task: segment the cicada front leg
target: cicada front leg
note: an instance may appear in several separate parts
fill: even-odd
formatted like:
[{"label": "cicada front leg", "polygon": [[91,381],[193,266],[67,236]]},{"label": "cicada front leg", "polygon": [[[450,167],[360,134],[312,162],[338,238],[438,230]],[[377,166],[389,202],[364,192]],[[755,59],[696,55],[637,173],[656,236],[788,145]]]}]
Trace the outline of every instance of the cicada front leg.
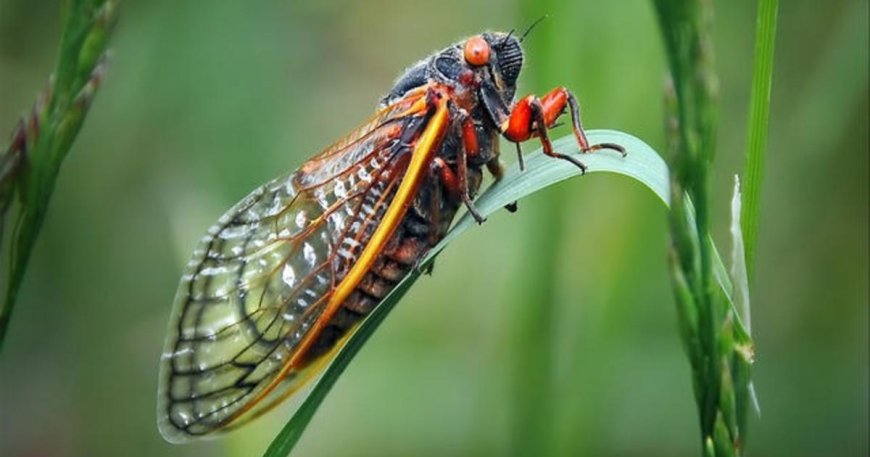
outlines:
[{"label": "cicada front leg", "polygon": [[569,161],[585,173],[587,166],[574,157],[554,151],[548,132],[566,108],[570,109],[572,129],[581,151],[587,153],[602,149],[610,149],[616,151],[625,157],[626,151],[621,145],[611,143],[589,144],[582,126],[579,105],[574,95],[564,87],[559,87],[554,89],[540,98],[534,95],[530,95],[517,102],[503,121],[500,127],[504,137],[518,144],[533,137],[538,137],[541,142],[544,153],[549,156]]}]

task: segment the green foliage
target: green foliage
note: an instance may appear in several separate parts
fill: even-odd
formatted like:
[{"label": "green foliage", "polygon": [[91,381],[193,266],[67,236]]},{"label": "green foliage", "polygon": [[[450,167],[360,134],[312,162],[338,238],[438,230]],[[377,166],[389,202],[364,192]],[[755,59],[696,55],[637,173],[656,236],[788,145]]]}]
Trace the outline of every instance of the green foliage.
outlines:
[{"label": "green foliage", "polygon": [[751,117],[747,206],[742,209],[745,219],[741,226],[740,184],[735,184],[733,211],[732,242],[735,250],[732,282],[735,289],[726,288],[725,293],[713,285],[718,255],[710,237],[709,174],[714,155],[717,124],[717,82],[713,64],[711,33],[712,3],[708,0],[654,1],[666,47],[673,87],[667,98],[669,137],[674,173],[670,184],[674,205],[669,215],[672,243],[670,259],[672,280],[683,342],[689,357],[702,435],[702,453],[707,456],[742,456],[746,439],[748,406],[754,399],[750,369],[754,356],[753,342],[749,333],[749,290],[746,265],[751,264],[757,230],[758,206],[772,67],[772,52],[776,2],[762,0],[759,9],[759,44],[757,48],[753,108]]},{"label": "green foliage", "polygon": [[748,276],[752,279],[760,212],[760,195],[762,183],[765,153],[767,145],[767,135],[770,106],[770,99],[773,71],[774,47],[777,20],[778,0],[759,0],[758,5],[755,56],[752,85],[751,104],[748,123],[748,129],[742,212],[742,229],[745,239],[746,263],[749,271]]},{"label": "green foliage", "polygon": [[79,131],[98,87],[104,70],[106,43],[116,17],[117,3],[113,0],[73,0],[65,3],[64,24],[58,61],[47,92],[38,99],[30,116],[19,123],[8,146],[0,157],[0,240],[8,210],[13,208],[13,197],[17,194],[18,205],[9,247],[9,268],[5,292],[0,310],[0,349],[4,342],[14,305],[33,249],[44,220],[60,167]]},{"label": "green foliage", "polygon": [[[322,401],[350,361],[420,275],[435,259],[438,254],[459,235],[474,225],[474,220],[467,212],[454,226],[442,241],[429,252],[418,268],[399,283],[396,287],[363,322],[340,351],[294,415],[277,436],[267,450],[263,457],[280,457],[289,455]],[[591,144],[608,142],[622,145],[629,153],[625,158],[614,152],[605,150],[582,156],[581,160],[588,166],[587,173],[608,172],[625,175],[643,183],[667,205],[669,191],[668,170],[663,160],[647,145],[640,140],[622,132],[601,130],[586,132]],[[556,160],[546,156],[539,149],[525,157],[526,170],[521,172],[516,164],[508,170],[502,179],[492,185],[476,200],[475,205],[485,217],[509,204],[580,173],[579,169],[566,161]],[[554,148],[560,152],[580,154],[574,136],[567,136],[554,141]]]}]

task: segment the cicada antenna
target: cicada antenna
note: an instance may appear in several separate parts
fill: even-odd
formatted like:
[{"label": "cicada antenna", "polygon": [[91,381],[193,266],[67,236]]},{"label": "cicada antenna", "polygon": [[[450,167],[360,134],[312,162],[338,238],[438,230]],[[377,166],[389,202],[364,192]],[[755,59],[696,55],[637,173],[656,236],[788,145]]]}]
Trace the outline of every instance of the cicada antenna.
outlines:
[{"label": "cicada antenna", "polygon": [[505,38],[502,39],[499,44],[499,47],[503,47],[511,37],[515,30],[516,29],[511,29],[505,37]]},{"label": "cicada antenna", "polygon": [[548,14],[544,14],[530,25],[521,36],[519,40],[521,43],[525,39],[534,28],[541,22],[548,17]]}]

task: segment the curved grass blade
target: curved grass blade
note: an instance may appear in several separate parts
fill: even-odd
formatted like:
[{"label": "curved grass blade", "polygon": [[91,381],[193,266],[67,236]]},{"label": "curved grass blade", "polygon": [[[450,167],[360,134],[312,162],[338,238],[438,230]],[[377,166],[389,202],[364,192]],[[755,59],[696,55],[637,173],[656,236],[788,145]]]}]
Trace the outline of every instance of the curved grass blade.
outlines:
[{"label": "curved grass blade", "polygon": [[[449,243],[476,222],[466,213],[438,245],[430,251],[417,270],[408,275],[360,325],[318,381],[295,414],[279,433],[265,452],[264,457],[283,457],[289,455],[324,398],[355,355],[423,271]],[[587,173],[600,172],[611,172],[634,178],[652,190],[665,205],[669,204],[669,177],[667,165],[652,148],[637,138],[622,132],[607,130],[587,131],[588,138],[591,144],[608,142],[623,145],[629,154],[624,158],[615,152],[605,150],[583,155],[581,159],[588,167]],[[526,170],[521,173],[516,164],[507,170],[503,178],[488,188],[474,203],[484,216],[494,213],[508,204],[530,195],[544,188],[580,174],[580,170],[568,162],[547,157],[539,149],[525,156]],[[579,154],[575,139],[570,135],[554,141],[555,150],[566,153]]]}]

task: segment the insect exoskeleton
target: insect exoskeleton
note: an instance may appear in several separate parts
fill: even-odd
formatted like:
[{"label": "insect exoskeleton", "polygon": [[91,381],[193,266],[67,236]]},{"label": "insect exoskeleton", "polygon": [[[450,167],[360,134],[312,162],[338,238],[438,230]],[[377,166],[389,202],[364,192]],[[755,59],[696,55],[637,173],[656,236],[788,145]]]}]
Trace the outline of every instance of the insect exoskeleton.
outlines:
[{"label": "insect exoskeleton", "polygon": [[158,398],[158,429],[167,440],[177,442],[225,431],[263,413],[297,391],[329,362],[356,327],[446,232],[461,205],[481,223],[484,219],[473,204],[486,170],[500,178],[499,137],[518,143],[537,138],[547,155],[569,161],[586,170],[580,159],[554,151],[547,132],[567,108],[578,145],[584,153],[604,148],[625,152],[616,144],[589,145],[582,127],[578,103],[571,92],[561,86],[540,97],[531,95],[515,101],[516,82],[523,64],[521,38],[510,33],[486,32],[455,43],[408,68],[383,99],[374,116],[292,172],[258,188],[223,215],[198,244],[179,284],[161,363]]}]

